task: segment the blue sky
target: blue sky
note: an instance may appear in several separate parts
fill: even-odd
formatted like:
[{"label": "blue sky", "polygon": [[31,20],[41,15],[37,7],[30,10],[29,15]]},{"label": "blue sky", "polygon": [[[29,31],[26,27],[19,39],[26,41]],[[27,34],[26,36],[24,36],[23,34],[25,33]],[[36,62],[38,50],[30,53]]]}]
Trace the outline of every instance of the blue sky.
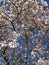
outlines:
[{"label": "blue sky", "polygon": [[44,0],[47,1],[47,2],[49,6],[49,0]]}]

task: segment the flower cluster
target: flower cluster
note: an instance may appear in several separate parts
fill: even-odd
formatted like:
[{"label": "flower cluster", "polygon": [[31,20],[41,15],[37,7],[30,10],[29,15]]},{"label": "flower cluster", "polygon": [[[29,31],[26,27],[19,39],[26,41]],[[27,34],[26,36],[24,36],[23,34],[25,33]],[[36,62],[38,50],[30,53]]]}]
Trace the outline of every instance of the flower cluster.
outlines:
[{"label": "flower cluster", "polygon": [[0,65],[49,65],[49,8],[47,2],[43,0],[0,0]]}]

